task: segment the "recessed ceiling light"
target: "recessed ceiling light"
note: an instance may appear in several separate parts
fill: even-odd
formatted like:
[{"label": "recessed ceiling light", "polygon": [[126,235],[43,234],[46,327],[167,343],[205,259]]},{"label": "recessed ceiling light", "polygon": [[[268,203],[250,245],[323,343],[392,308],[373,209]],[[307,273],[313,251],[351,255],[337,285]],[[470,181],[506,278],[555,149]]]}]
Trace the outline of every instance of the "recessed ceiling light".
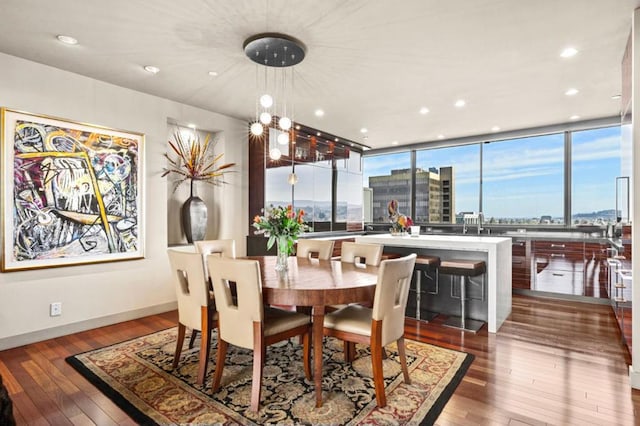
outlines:
[{"label": "recessed ceiling light", "polygon": [[323,117],[325,113],[324,112],[322,109],[316,109],[314,113],[316,117]]},{"label": "recessed ceiling light", "polygon": [[148,72],[153,74],[157,74],[160,70],[159,68],[154,66],[148,65],[146,66],[144,66],[144,70]]},{"label": "recessed ceiling light", "polygon": [[395,140],[391,142],[391,145],[398,145],[398,141],[396,140]]},{"label": "recessed ceiling light", "polygon": [[500,130],[500,127],[498,126],[494,126],[490,129],[494,132],[496,132]]},{"label": "recessed ceiling light", "polygon": [[576,48],[572,47],[567,47],[561,52],[560,56],[564,58],[567,58],[575,56],[578,52],[578,51]]},{"label": "recessed ceiling light", "polygon": [[464,107],[466,105],[466,101],[462,99],[460,99],[456,101],[454,105],[456,106],[454,107],[460,108]]},{"label": "recessed ceiling light", "polygon": [[366,128],[362,128],[361,127],[360,132],[364,134],[368,132],[368,129]]},{"label": "recessed ceiling light", "polygon": [[[335,137],[337,138],[334,138],[334,141],[337,142],[339,141],[339,138]],[[350,145],[353,146],[353,143]]]},{"label": "recessed ceiling light", "polygon": [[300,130],[300,125],[297,125],[295,126],[296,130]]},{"label": "recessed ceiling light", "polygon": [[576,95],[579,92],[578,89],[573,88],[569,88],[565,93],[565,95],[570,96]]},{"label": "recessed ceiling light", "polygon": [[570,120],[576,120],[580,118],[580,116],[578,115],[572,115],[570,118]]},{"label": "recessed ceiling light", "polygon": [[615,95],[611,96],[611,99],[616,100],[621,98],[621,95],[617,94],[619,95]]},{"label": "recessed ceiling light", "polygon": [[442,134],[438,134],[437,137],[439,139],[444,139],[444,135]]},{"label": "recessed ceiling light", "polygon": [[321,132],[316,132],[318,133],[315,135],[320,136],[323,134]]},{"label": "recessed ceiling light", "polygon": [[57,35],[57,39],[61,42],[65,44],[72,45],[76,45],[78,42],[78,40],[73,37],[65,35]]},{"label": "recessed ceiling light", "polygon": [[192,129],[196,129],[197,126],[195,124],[191,123],[186,126]]},{"label": "recessed ceiling light", "polygon": [[423,107],[419,110],[420,114],[426,115],[425,114],[429,113],[429,109],[425,107]]},{"label": "recessed ceiling light", "polygon": [[214,71],[209,71],[208,74],[209,76],[216,77],[218,76],[218,72]]}]

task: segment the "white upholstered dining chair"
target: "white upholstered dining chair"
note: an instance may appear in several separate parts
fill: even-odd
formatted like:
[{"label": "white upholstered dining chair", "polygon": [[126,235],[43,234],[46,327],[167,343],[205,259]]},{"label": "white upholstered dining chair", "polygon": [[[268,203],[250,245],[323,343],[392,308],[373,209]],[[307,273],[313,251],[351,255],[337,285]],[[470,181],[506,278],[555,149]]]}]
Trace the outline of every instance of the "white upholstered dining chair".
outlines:
[{"label": "white upholstered dining chair", "polygon": [[296,251],[296,256],[305,258],[316,257],[320,260],[327,260],[331,259],[335,242],[334,240],[305,239],[298,239]]},{"label": "white upholstered dining chair", "polygon": [[206,240],[194,241],[194,245],[197,252],[202,254],[205,256],[209,254],[217,254],[223,257],[234,258],[236,257],[235,240],[231,239],[219,239],[215,240]]},{"label": "white upholstered dining chair", "polygon": [[[367,243],[358,243],[346,241],[341,244],[341,254],[339,258],[340,262],[357,263],[363,263],[367,265],[379,266],[382,258],[383,249],[383,245]],[[343,308],[347,305],[332,305],[330,308],[334,310]]]},{"label": "white upholstered dining chair", "polygon": [[410,283],[412,278],[416,253],[400,258],[381,261],[372,309],[356,304],[352,304],[325,315],[324,322],[324,335],[332,336],[345,341],[345,362],[352,362],[355,349],[355,343],[362,343],[370,345],[376,398],[378,407],[384,407],[386,403],[384,384],[382,359],[384,346],[396,341],[405,383],[411,384],[405,357],[404,332],[405,313]]},{"label": "white upholstered dining chair", "polygon": [[[302,336],[303,344],[303,363],[306,379],[311,380],[310,363],[310,344],[311,322],[309,315],[272,308],[264,308],[262,293],[262,286],[259,262],[255,260],[222,258],[208,255],[207,260],[215,293],[219,319],[219,333],[216,368],[211,392],[217,392],[220,386],[228,345],[231,344],[239,347],[253,350],[253,366],[251,400],[251,410],[258,412],[259,408],[263,370],[267,346],[295,336]],[[235,283],[237,298],[232,297],[230,283]]]},{"label": "white upholstered dining chair", "polygon": [[[191,328],[193,337],[195,331],[202,331],[199,358],[199,364],[197,376],[197,384],[203,384],[205,376],[210,352],[211,338],[211,332],[217,321],[216,311],[209,294],[209,283],[204,271],[202,254],[169,249],[168,252],[178,305],[178,334],[173,363],[173,369],[177,368],[184,342],[186,328]],[[193,339],[189,346],[192,347]]]},{"label": "white upholstered dining chair", "polygon": [[340,259],[342,262],[357,263],[364,263],[367,265],[371,265],[376,266],[380,265],[383,250],[383,246],[379,244],[347,242],[342,242]]},{"label": "white upholstered dining chair", "polygon": [[[223,257],[234,258],[236,257],[235,240],[231,239],[217,239],[215,240],[202,240],[194,241],[193,245],[196,252],[201,254],[203,257],[204,270],[206,278],[210,281],[208,269],[206,263],[206,256],[211,254]],[[189,343],[189,350],[193,347],[198,331],[192,331]],[[213,307],[215,308],[214,293],[210,288],[210,295]]]}]

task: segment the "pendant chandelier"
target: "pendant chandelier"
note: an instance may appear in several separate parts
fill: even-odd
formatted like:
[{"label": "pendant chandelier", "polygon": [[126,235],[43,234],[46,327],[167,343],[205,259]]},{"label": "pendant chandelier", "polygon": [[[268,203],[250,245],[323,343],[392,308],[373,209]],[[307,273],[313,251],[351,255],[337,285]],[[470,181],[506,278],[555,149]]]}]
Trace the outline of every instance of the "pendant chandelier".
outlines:
[{"label": "pendant chandelier", "polygon": [[[280,131],[277,137],[278,144],[285,145],[289,144],[289,134],[293,125],[293,97],[294,79],[293,66],[299,63],[304,59],[306,52],[306,46],[298,40],[287,35],[276,33],[261,33],[248,38],[244,43],[243,48],[247,57],[256,63],[256,86],[258,94],[256,101],[256,117],[250,128],[251,133],[256,136],[262,135],[265,128],[274,127]],[[273,158],[282,155],[276,147],[270,155]]]}]

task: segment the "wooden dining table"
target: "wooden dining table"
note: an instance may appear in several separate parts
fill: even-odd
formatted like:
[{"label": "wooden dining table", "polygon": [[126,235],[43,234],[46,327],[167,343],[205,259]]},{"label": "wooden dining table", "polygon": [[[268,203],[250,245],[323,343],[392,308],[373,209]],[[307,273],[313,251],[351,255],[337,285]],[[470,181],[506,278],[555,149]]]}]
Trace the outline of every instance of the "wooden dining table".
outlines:
[{"label": "wooden dining table", "polygon": [[284,271],[275,271],[276,256],[251,256],[247,258],[260,261],[263,297],[266,304],[302,307],[310,307],[312,316],[313,370],[316,398],[316,407],[322,407],[323,329],[325,308],[331,305],[373,301],[379,267],[361,264],[342,262],[335,260],[323,260],[293,257],[288,257],[288,269]]}]

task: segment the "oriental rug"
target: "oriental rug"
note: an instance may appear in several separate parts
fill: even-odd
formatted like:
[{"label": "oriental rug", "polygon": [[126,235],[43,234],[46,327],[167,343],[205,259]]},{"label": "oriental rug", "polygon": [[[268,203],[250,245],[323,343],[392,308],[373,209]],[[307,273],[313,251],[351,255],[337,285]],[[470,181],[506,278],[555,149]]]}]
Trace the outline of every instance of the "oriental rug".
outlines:
[{"label": "oriental rug", "polygon": [[376,406],[369,347],[357,345],[356,360],[351,365],[343,362],[342,343],[332,338],[325,338],[323,360],[323,407],[315,408],[314,382],[305,380],[302,364],[302,348],[296,338],[269,346],[264,370],[260,410],[256,414],[249,410],[253,356],[251,351],[230,346],[228,352],[220,391],[212,395],[211,385],[215,362],[217,336],[213,336],[213,345],[205,385],[196,385],[199,340],[190,351],[186,340],[178,369],[172,370],[178,328],[172,328],[110,346],[69,357],[67,361],[80,373],[140,424],[239,424],[243,425],[266,424],[318,424],[323,425],[398,424],[402,425],[433,424],[464,375],[473,359],[473,355],[406,339],[407,359],[412,384],[404,383],[396,347],[392,345],[387,346],[388,357],[383,361],[387,406],[381,409]]}]

